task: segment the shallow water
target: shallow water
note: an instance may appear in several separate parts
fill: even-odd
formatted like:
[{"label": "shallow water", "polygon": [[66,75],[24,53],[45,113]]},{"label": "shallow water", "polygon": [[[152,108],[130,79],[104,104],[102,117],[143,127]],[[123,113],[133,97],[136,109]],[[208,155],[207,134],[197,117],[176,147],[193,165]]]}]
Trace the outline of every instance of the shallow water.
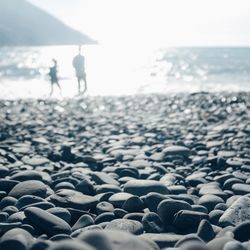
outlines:
[{"label": "shallow water", "polygon": [[[204,91],[250,91],[250,48],[141,48],[135,47],[128,50],[118,46],[114,47],[110,46],[94,45],[83,47],[83,52],[86,58],[86,68],[88,84],[88,95],[117,95],[147,93],[191,92]],[[47,97],[50,90],[49,80],[47,76],[47,72],[52,58],[58,59],[60,81],[63,91],[63,96],[71,97],[77,94],[77,86],[72,65],[72,58],[77,52],[77,48],[73,46],[52,46],[50,47],[17,47],[13,48],[5,47],[0,49],[0,98],[34,97],[38,98],[43,97]],[[57,89],[54,94],[55,98],[59,96]]]}]

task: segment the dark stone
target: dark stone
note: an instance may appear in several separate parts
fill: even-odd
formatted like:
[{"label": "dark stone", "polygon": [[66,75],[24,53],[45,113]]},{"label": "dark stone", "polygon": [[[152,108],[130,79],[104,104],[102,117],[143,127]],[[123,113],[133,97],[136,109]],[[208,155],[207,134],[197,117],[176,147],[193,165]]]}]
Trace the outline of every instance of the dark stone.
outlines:
[{"label": "dark stone", "polygon": [[134,195],[141,196],[148,194],[150,192],[156,192],[162,194],[169,194],[169,190],[168,189],[165,185],[160,182],[152,180],[129,180],[124,186],[124,192],[130,193]]},{"label": "dark stone", "polygon": [[197,234],[204,242],[208,242],[212,240],[215,236],[215,233],[212,226],[208,220],[204,219],[200,222],[198,229],[197,230]]},{"label": "dark stone", "polygon": [[208,210],[209,212],[213,210],[215,206],[219,203],[224,203],[224,200],[221,198],[215,195],[211,194],[206,194],[199,198],[198,203],[200,205],[201,205],[205,206]]},{"label": "dark stone", "polygon": [[150,213],[145,214],[142,219],[142,222],[144,229],[147,233],[162,233],[164,231],[164,227],[163,223],[158,215],[159,214],[157,214],[153,212],[148,212]]},{"label": "dark stone", "polygon": [[175,227],[182,231],[195,232],[196,232],[197,229],[201,221],[201,220],[209,218],[207,214],[200,212],[185,210],[181,210],[175,214],[173,224]]},{"label": "dark stone", "polygon": [[224,211],[222,210],[216,210],[216,209],[212,211],[209,213],[209,219],[212,224],[217,225],[218,225],[219,220],[220,218],[224,213]]},{"label": "dark stone", "polygon": [[19,198],[25,195],[33,195],[38,196],[44,198],[46,197],[47,188],[45,184],[43,182],[35,180],[28,180],[30,181],[25,181],[21,182],[14,186],[12,190],[9,193],[10,196],[17,198]]},{"label": "dark stone", "polygon": [[170,224],[172,223],[174,219],[174,215],[181,210],[192,210],[192,208],[190,204],[184,201],[173,200],[171,199],[167,199],[162,201],[161,201],[157,209],[157,213],[160,217],[164,224]]},{"label": "dark stone", "polygon": [[129,198],[133,196],[132,194],[123,192],[118,192],[120,193],[116,193],[111,196],[110,197],[108,200],[115,208],[121,208],[125,201]]},{"label": "dark stone", "polygon": [[9,193],[19,182],[14,180],[2,179],[0,179],[0,190],[2,191],[6,191],[4,192]]},{"label": "dark stone", "polygon": [[138,213],[129,213],[124,216],[123,219],[135,220],[141,222],[144,215],[144,213],[136,212]]},{"label": "dark stone", "polygon": [[2,209],[8,206],[12,206],[13,205],[15,206],[17,202],[17,199],[13,197],[7,196],[3,198],[0,203],[0,209]]},{"label": "dark stone", "polygon": [[19,198],[16,204],[16,207],[19,209],[21,209],[26,206],[32,204],[45,201],[46,200],[42,198],[37,196],[31,195],[23,195],[23,196]]},{"label": "dark stone", "polygon": [[104,201],[99,203],[98,203],[96,207],[96,211],[98,215],[103,213],[106,212],[113,212],[114,210],[114,208],[112,204],[108,202]]},{"label": "dark stone", "polygon": [[236,240],[241,242],[248,241],[250,240],[250,220],[247,221],[242,223],[241,223],[236,226],[233,231],[234,235],[234,237]]},{"label": "dark stone", "polygon": [[143,201],[139,198],[141,197],[135,196],[133,196],[129,198],[123,203],[122,208],[123,209],[127,211],[128,212],[141,212],[144,208],[144,206]]},{"label": "dark stone", "polygon": [[67,209],[59,207],[54,207],[49,209],[46,211],[58,217],[63,220],[69,224],[71,221],[71,215],[69,211]]},{"label": "dark stone", "polygon": [[14,229],[12,229],[7,232],[1,237],[0,242],[0,249],[7,250],[28,250],[31,245],[33,242],[33,237],[25,230],[18,228]]},{"label": "dark stone", "polygon": [[25,210],[24,212],[26,217],[30,220],[35,229],[37,229],[42,232],[48,235],[48,236],[52,236],[58,234],[69,234],[71,233],[71,229],[69,225],[63,220],[56,216],[50,213],[39,208],[31,207],[26,209]]},{"label": "dark stone", "polygon": [[68,190],[64,189],[66,190],[61,190],[56,193],[51,195],[48,200],[57,206],[67,208],[73,208],[83,210],[88,210],[95,207],[97,203],[97,200],[93,197],[86,195],[74,190]]},{"label": "dark stone", "polygon": [[85,214],[86,215],[82,215],[73,226],[72,229],[74,231],[79,229],[82,228],[92,225],[95,223],[93,218],[89,215]]},{"label": "dark stone", "polygon": [[153,212],[157,212],[157,208],[160,202],[164,200],[165,199],[167,198],[164,195],[156,193],[157,192],[151,192],[146,195],[141,197],[141,198],[143,201],[145,205],[149,210]]},{"label": "dark stone", "polygon": [[115,214],[112,212],[105,212],[103,213],[98,215],[95,219],[95,224],[100,224],[100,223],[112,221],[114,218],[115,220]]}]

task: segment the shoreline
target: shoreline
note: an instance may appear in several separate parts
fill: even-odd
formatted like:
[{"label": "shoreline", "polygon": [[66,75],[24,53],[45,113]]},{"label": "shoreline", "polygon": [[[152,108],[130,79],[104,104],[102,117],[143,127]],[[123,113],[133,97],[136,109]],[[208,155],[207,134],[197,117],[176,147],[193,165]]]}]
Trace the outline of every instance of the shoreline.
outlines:
[{"label": "shoreline", "polygon": [[59,100],[53,99],[32,99],[0,100],[1,111],[0,138],[0,208],[0,248],[7,249],[11,245],[25,250],[36,249],[54,250],[64,248],[75,250],[124,249],[148,250],[171,249],[196,249],[212,250],[219,246],[221,250],[228,249],[249,249],[250,211],[250,92],[203,92],[201,93],[154,94],[119,96],[105,96],[77,98]]}]

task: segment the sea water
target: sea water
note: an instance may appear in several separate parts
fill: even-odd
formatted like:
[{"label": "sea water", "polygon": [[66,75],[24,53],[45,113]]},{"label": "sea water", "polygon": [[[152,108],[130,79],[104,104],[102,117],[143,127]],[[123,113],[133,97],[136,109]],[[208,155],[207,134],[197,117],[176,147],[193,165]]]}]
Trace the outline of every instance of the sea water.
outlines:
[{"label": "sea water", "polygon": [[[153,93],[187,92],[210,91],[250,91],[250,48],[236,47],[232,48],[222,47],[208,47],[156,48],[132,47],[126,48],[122,46],[116,46],[90,45],[82,47],[82,52],[85,56],[88,87],[87,95],[119,95]],[[75,46],[48,46],[46,47],[4,47],[0,48],[0,98],[21,98],[25,97],[44,98],[48,97],[50,90],[50,84],[48,76],[48,68],[51,64],[54,57],[58,62],[58,71],[63,97],[74,97],[77,93],[77,83],[74,74],[74,70],[72,66],[72,59],[77,54],[78,48]],[[59,91],[55,88],[54,97],[59,97]]]}]

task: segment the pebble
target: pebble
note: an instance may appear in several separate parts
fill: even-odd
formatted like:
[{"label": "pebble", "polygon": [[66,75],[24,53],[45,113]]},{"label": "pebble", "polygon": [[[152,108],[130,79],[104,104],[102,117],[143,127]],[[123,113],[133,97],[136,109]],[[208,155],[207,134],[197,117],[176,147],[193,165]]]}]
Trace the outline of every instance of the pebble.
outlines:
[{"label": "pebble", "polygon": [[59,191],[54,194],[50,195],[48,200],[54,204],[56,206],[67,208],[73,208],[82,210],[86,210],[85,211],[90,209],[96,207],[97,203],[97,201],[94,197],[87,195],[85,195],[79,192],[74,190],[69,190],[65,189]]},{"label": "pebble", "polygon": [[209,219],[209,216],[205,213],[187,210],[180,210],[175,214],[173,222],[173,225],[181,231],[187,231],[191,232],[192,231],[196,232],[201,220],[205,219]]},{"label": "pebble", "polygon": [[220,203],[224,203],[224,200],[218,196],[211,194],[208,194],[201,196],[198,201],[198,204],[204,206],[209,210],[207,211],[212,211],[216,205]]},{"label": "pebble", "polygon": [[73,240],[63,240],[61,241],[55,242],[49,246],[46,250],[96,250],[96,249],[92,247],[88,244],[77,240],[71,241]]},{"label": "pebble", "polygon": [[233,230],[234,238],[239,241],[242,242],[249,241],[250,239],[250,220],[243,222],[237,225]]},{"label": "pebble", "polygon": [[152,212],[148,212],[150,213],[146,213],[142,218],[142,222],[144,230],[148,233],[162,233],[164,230],[164,225],[157,213]]},{"label": "pebble", "polygon": [[107,229],[103,230],[84,232],[79,235],[78,238],[84,242],[86,242],[97,249],[108,250],[112,249],[113,250],[131,250],[129,249],[138,250],[160,250],[157,246],[153,241],[149,239],[145,240],[142,238],[137,237],[129,233],[122,231],[105,230]]},{"label": "pebble", "polygon": [[32,223],[31,225],[40,232],[47,234],[49,236],[53,236],[59,234],[70,234],[71,232],[71,227],[65,221],[54,215],[50,213],[39,208],[34,207],[30,207],[24,210],[25,215],[30,222]]},{"label": "pebble", "polygon": [[3,235],[0,240],[0,249],[7,250],[28,250],[31,245],[32,245],[33,241],[33,237],[25,230],[19,228],[15,228],[10,230]]},{"label": "pebble", "polygon": [[45,184],[43,182],[35,180],[27,180],[29,181],[24,181],[19,183],[13,187],[11,191],[9,192],[9,196],[11,196],[18,199],[25,195],[33,195],[44,198],[46,197],[47,188]]},{"label": "pebble", "polygon": [[124,192],[130,193],[134,195],[141,196],[148,194],[150,192],[156,192],[162,194],[169,194],[169,191],[167,187],[163,184],[157,181],[151,180],[129,180],[124,186]]},{"label": "pebble", "polygon": [[208,242],[212,240],[215,236],[216,235],[211,224],[208,220],[204,219],[203,218],[200,223],[197,230],[197,234],[204,242]]},{"label": "pebble", "polygon": [[192,210],[192,208],[190,204],[184,201],[173,200],[171,199],[168,199],[161,201],[157,209],[157,213],[160,217],[164,224],[170,224],[174,221],[174,217],[176,213],[177,213],[181,210]]},{"label": "pebble", "polygon": [[122,209],[126,210],[126,211],[131,213],[132,212],[141,212],[144,208],[144,204],[142,200],[141,201],[140,197],[136,196],[133,196],[129,198],[123,203],[122,208]]},{"label": "pebble", "polygon": [[237,184],[233,184],[232,187],[232,191],[237,195],[245,195],[250,193],[250,185],[246,184],[238,183]]},{"label": "pebble", "polygon": [[143,233],[143,226],[140,222],[132,220],[126,219],[115,219],[108,223],[108,224],[105,229],[110,230],[119,230],[131,233],[132,234],[138,235]]},{"label": "pebble", "polygon": [[250,198],[246,197],[242,196],[244,197],[240,197],[233,202],[229,207],[223,214],[220,218],[219,220],[219,224],[224,227],[227,226],[231,225],[236,226],[243,222],[247,220],[250,220]]}]

